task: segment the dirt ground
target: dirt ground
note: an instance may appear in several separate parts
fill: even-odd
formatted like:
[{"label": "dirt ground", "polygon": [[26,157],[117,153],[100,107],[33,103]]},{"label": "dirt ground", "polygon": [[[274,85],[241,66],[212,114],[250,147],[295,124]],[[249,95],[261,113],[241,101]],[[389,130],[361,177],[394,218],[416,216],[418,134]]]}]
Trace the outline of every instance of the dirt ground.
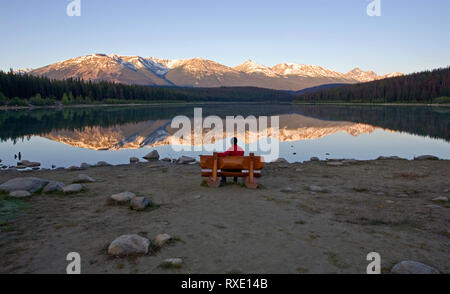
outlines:
[{"label": "dirt ground", "polygon": [[[86,184],[87,191],[72,195],[52,194],[37,194],[26,200],[14,200],[0,195],[0,273],[66,273],[66,254],[77,251],[81,255],[82,273],[333,273],[366,273],[367,254],[374,251],[381,255],[382,271],[387,274],[394,264],[403,260],[414,260],[433,266],[443,273],[450,273],[450,215],[448,202],[433,202],[433,197],[450,196],[450,161],[377,160],[353,163],[342,166],[329,166],[324,162],[308,162],[303,164],[271,163],[264,168],[260,188],[253,191],[232,183],[217,189],[203,187],[199,165],[181,165],[159,162],[109,167],[95,167],[80,171],[36,171],[21,173],[14,171],[0,171],[0,183],[19,176],[29,176],[61,181],[68,185],[79,174],[83,173],[95,178],[98,182]],[[150,239],[161,233],[168,233],[175,239],[160,250],[144,256],[117,258],[107,256],[106,247],[117,237],[124,234],[139,234]],[[111,194],[130,191],[153,200],[159,206],[142,212],[133,211],[126,205],[113,205],[108,200]],[[159,266],[165,258],[183,258],[183,266],[178,269],[166,269]],[[310,190],[312,185],[322,187],[325,191],[316,193]]]}]

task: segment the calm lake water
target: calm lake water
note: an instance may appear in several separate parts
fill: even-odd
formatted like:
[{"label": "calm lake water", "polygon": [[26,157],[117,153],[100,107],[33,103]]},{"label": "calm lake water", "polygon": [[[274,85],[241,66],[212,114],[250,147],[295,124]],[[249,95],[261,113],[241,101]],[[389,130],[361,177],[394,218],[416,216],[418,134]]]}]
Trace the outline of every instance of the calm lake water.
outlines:
[{"label": "calm lake water", "polygon": [[[264,105],[246,104],[244,105],[150,106],[91,108],[45,109],[0,111],[0,158],[3,164],[9,166],[16,165],[18,160],[14,157],[20,152],[23,159],[41,162],[43,167],[66,167],[83,163],[95,164],[99,161],[106,161],[112,164],[121,164],[128,163],[130,157],[141,157],[156,148],[162,157],[178,158],[182,155],[195,156],[211,153],[204,151],[190,151],[176,152],[168,142],[174,131],[170,126],[173,116],[184,115],[192,119],[195,107],[203,107],[203,117],[214,115],[221,117],[240,115],[245,116],[280,116],[279,156],[291,162],[298,162],[308,160],[314,156],[324,159],[329,158],[375,159],[379,156],[398,156],[411,159],[415,156],[426,154],[434,155],[446,159],[450,159],[450,107],[406,106],[353,106],[297,105]],[[248,144],[241,142],[241,146],[248,148]]]}]

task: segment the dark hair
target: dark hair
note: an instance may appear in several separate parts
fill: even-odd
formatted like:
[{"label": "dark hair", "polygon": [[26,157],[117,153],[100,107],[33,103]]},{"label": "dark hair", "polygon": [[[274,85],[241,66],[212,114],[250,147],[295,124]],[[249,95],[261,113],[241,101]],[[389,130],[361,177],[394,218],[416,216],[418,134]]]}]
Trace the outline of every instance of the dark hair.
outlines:
[{"label": "dark hair", "polygon": [[238,141],[239,140],[235,137],[233,137],[231,141],[233,145],[237,145]]}]

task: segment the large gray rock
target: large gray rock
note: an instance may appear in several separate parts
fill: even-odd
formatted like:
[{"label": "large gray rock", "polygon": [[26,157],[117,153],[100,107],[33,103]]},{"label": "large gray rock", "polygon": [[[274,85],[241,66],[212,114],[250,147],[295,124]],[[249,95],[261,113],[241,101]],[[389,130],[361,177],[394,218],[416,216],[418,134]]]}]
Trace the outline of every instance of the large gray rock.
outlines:
[{"label": "large gray rock", "polygon": [[136,197],[136,196],[134,193],[130,192],[126,191],[128,192],[124,192],[112,195],[110,198],[115,201],[119,203],[123,203],[127,202]]},{"label": "large gray rock", "polygon": [[415,157],[414,160],[439,160],[439,158],[435,156],[429,155],[423,155],[421,156]]},{"label": "large gray rock", "polygon": [[92,167],[93,166],[87,163],[82,163],[80,166],[80,168],[85,169]]},{"label": "large gray rock", "polygon": [[71,184],[73,185],[64,186],[62,189],[63,192],[67,194],[76,193],[80,192],[85,188],[80,184]]},{"label": "large gray rock", "polygon": [[182,164],[187,164],[192,163],[196,161],[195,158],[194,158],[187,156],[184,156],[180,157],[177,161],[177,163]]},{"label": "large gray rock", "polygon": [[397,274],[439,274],[440,272],[436,269],[432,267],[419,262],[413,261],[402,261],[394,266],[391,270],[392,273]]},{"label": "large gray rock", "polygon": [[65,185],[63,183],[56,181],[51,181],[45,186],[42,192],[45,193],[50,193],[58,191],[62,191],[62,190]]},{"label": "large gray rock", "polygon": [[130,205],[133,210],[139,210],[137,211],[143,210],[152,205],[152,201],[149,199],[145,197],[136,197],[132,199],[131,200]]},{"label": "large gray rock", "polygon": [[160,157],[158,151],[156,150],[154,150],[152,151],[143,157],[145,159],[149,161],[155,160],[159,160]]},{"label": "large gray rock", "polygon": [[75,183],[91,183],[96,181],[95,179],[85,174],[81,174],[79,175],[78,175],[76,179],[72,182]]},{"label": "large gray rock", "polygon": [[115,239],[109,246],[108,250],[108,254],[115,256],[123,256],[139,254],[147,254],[150,243],[148,239],[135,234],[133,235],[123,235]]},{"label": "large gray rock", "polygon": [[15,178],[8,181],[0,185],[0,191],[10,192],[17,191],[27,191],[31,193],[37,192],[38,191],[44,187],[45,185],[49,183],[49,181],[43,179],[31,177],[25,177],[23,178]]},{"label": "large gray rock", "polygon": [[32,194],[30,192],[26,191],[14,191],[9,193],[9,197],[18,198],[23,198],[30,197]]}]

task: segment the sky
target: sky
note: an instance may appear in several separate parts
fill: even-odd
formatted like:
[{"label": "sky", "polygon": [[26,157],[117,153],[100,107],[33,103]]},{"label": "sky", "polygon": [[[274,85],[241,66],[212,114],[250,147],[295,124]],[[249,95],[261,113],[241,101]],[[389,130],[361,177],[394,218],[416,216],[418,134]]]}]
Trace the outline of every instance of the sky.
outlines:
[{"label": "sky", "polygon": [[200,57],[213,60],[229,66],[235,66],[249,59],[267,66],[287,62],[317,65],[341,72],[346,72],[356,67],[382,74],[393,72],[411,73],[450,65],[450,0],[381,0],[381,16],[368,16],[366,8],[373,0],[272,0],[229,0],[225,1],[215,0],[158,0],[81,0],[81,16],[67,16],[66,9],[72,0],[5,0],[0,2],[0,70],[24,68],[36,68],[70,58],[96,53],[148,56],[171,59]]}]

